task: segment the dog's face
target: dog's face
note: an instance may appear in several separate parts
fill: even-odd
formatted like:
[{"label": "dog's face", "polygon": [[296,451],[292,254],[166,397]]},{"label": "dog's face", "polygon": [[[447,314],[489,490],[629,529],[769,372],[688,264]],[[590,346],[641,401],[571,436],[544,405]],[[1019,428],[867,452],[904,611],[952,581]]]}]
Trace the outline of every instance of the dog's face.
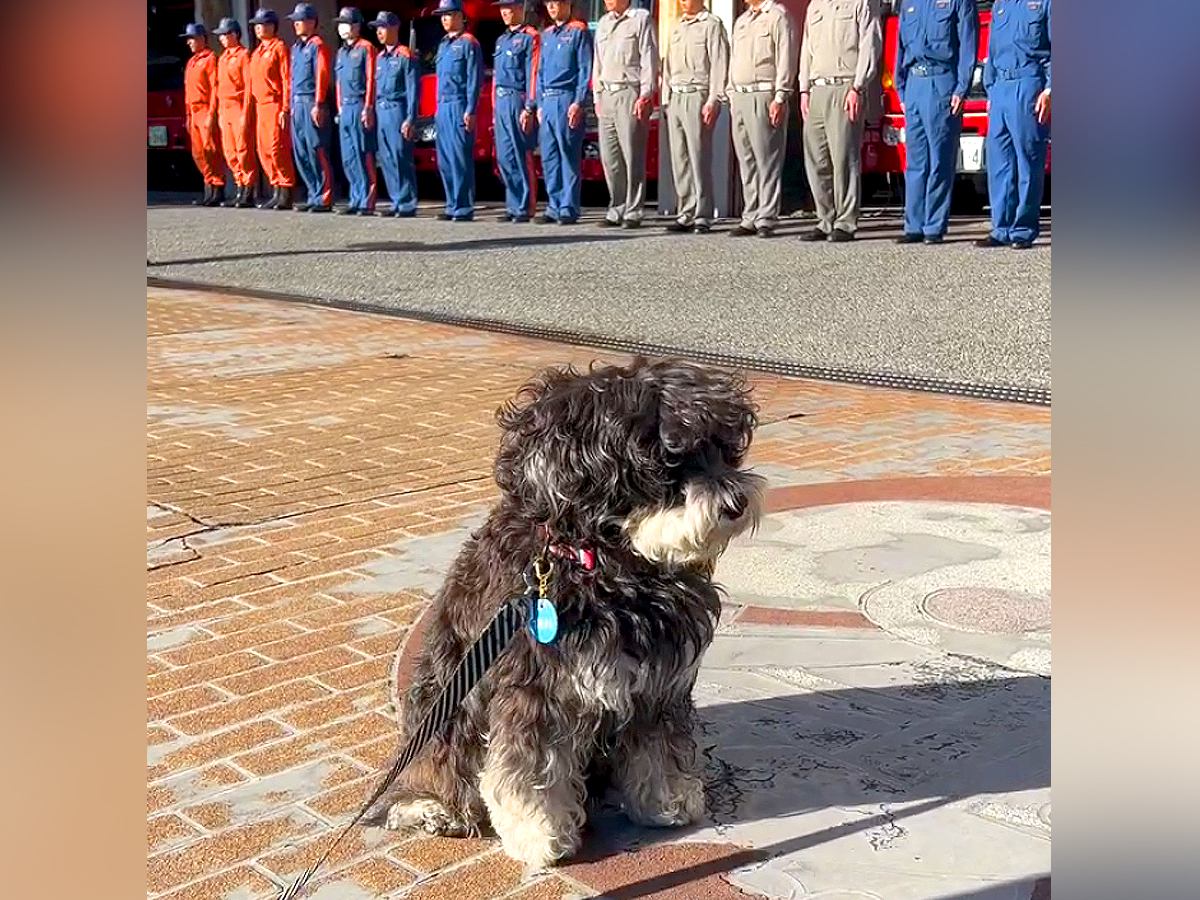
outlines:
[{"label": "dog's face", "polygon": [[756,424],[756,414],[743,381],[736,376],[677,362],[649,363],[639,360],[627,368],[610,367],[579,373],[569,368],[544,371],[497,414],[504,433],[496,464],[496,480],[502,490],[532,516],[574,539],[587,539],[587,531],[611,538],[623,532],[633,549],[648,560],[672,566],[713,564],[733,536],[757,524],[765,480],[741,468]]}]

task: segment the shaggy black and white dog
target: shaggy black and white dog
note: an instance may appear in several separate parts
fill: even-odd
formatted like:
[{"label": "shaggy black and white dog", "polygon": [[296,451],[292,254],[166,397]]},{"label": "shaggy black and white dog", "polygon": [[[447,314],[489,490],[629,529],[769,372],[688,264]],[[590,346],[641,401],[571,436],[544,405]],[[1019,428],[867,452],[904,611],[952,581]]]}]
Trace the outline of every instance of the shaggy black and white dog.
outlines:
[{"label": "shaggy black and white dog", "polygon": [[[436,600],[402,716],[406,732],[413,732],[461,657],[500,606],[524,591],[523,574],[550,545],[553,570],[549,593],[559,613],[560,634],[554,644],[540,644],[521,632],[465,703],[447,730],[428,747],[371,809],[366,821],[448,835],[476,834],[489,821],[510,857],[540,869],[572,854],[579,846],[589,782],[597,775],[619,791],[627,816],[639,824],[679,827],[702,817],[704,801],[692,731],[692,690],[701,656],[712,639],[720,608],[711,568],[731,538],[757,523],[765,480],[741,468],[757,419],[747,388],[737,376],[680,363],[637,360],[628,367],[544,371],[497,413],[503,434],[494,472],[503,496],[487,521],[464,546]],[[578,551],[595,556],[594,568],[579,563]]]}]

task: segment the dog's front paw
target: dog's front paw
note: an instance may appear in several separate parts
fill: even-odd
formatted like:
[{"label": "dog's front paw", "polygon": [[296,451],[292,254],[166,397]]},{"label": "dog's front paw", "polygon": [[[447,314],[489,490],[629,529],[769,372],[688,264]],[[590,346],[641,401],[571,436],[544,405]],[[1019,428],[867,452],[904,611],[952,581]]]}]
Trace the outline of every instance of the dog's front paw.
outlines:
[{"label": "dog's front paw", "polygon": [[445,836],[463,836],[467,830],[464,824],[457,822],[442,804],[435,800],[424,798],[397,802],[389,809],[386,819],[386,827],[391,830],[402,831],[420,830],[432,835]]},{"label": "dog's front paw", "polygon": [[627,797],[624,807],[627,817],[636,824],[653,827],[680,827],[700,821],[705,815],[705,802],[702,782],[698,777],[681,774],[663,786],[661,792],[648,793],[636,798]]},{"label": "dog's front paw", "polygon": [[496,828],[505,852],[511,858],[526,865],[529,870],[539,871],[552,867],[562,860],[574,854],[580,846],[580,834],[572,831],[557,832],[547,827],[549,823],[526,820],[506,822],[504,828]]}]

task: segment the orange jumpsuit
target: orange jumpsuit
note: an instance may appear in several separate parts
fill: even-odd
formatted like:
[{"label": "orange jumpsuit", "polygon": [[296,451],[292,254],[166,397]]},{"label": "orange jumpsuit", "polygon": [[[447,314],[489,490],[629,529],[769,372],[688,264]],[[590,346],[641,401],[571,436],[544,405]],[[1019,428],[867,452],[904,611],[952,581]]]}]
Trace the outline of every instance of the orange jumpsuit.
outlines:
[{"label": "orange jumpsuit", "polygon": [[251,136],[252,118],[249,70],[250,52],[240,44],[223,50],[218,60],[217,91],[219,102],[219,114],[221,142],[226,162],[232,172],[237,186],[248,187],[252,184],[257,168]]},{"label": "orange jumpsuit", "polygon": [[296,183],[289,125],[280,123],[280,114],[287,111],[290,94],[290,69],[289,50],[281,39],[273,37],[260,42],[251,56],[250,65],[251,96],[253,101],[258,155],[265,175],[273,187],[290,188]]},{"label": "orange jumpsuit", "polygon": [[204,48],[191,56],[186,64],[184,82],[187,123],[191,153],[206,185],[220,187],[224,185],[223,169],[214,117],[217,111],[217,63],[215,55],[210,49]]}]

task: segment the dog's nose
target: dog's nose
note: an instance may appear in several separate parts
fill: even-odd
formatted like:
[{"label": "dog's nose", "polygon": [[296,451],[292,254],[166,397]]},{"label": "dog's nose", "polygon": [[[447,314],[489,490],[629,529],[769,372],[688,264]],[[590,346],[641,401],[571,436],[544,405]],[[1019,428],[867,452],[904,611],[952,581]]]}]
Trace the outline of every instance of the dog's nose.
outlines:
[{"label": "dog's nose", "polygon": [[747,498],[743,497],[737,497],[723,502],[723,513],[728,519],[733,520],[739,519],[745,512],[748,504]]}]

